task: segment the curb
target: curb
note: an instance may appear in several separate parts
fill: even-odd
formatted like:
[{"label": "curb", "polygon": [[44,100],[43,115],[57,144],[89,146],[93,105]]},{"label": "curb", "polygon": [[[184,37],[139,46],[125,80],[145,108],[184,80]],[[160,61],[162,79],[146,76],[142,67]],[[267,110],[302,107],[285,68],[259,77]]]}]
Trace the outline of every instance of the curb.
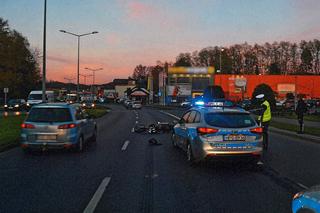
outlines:
[{"label": "curb", "polygon": [[297,138],[308,141],[315,143],[320,143],[320,137],[307,134],[303,134],[303,135],[295,133],[296,132],[288,131],[289,130],[284,130],[270,126],[269,129],[270,131],[274,132],[288,136]]}]

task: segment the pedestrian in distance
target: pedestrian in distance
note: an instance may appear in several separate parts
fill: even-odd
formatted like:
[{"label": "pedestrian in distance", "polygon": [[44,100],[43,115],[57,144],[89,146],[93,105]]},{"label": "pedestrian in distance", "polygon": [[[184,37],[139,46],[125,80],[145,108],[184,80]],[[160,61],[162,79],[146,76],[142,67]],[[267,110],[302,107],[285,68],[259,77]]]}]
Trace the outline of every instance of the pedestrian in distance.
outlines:
[{"label": "pedestrian in distance", "polygon": [[304,132],[304,113],[308,112],[307,111],[307,106],[303,99],[301,98],[303,97],[300,97],[295,111],[296,113],[299,125],[299,129],[297,133],[299,134],[303,134]]},{"label": "pedestrian in distance", "polygon": [[256,98],[259,102],[260,103],[260,107],[259,112],[260,110],[260,115],[258,118],[258,120],[263,129],[263,149],[266,150],[268,149],[269,139],[268,130],[269,124],[271,120],[272,116],[271,113],[271,109],[269,101],[266,98],[264,94],[260,94],[256,96]]}]

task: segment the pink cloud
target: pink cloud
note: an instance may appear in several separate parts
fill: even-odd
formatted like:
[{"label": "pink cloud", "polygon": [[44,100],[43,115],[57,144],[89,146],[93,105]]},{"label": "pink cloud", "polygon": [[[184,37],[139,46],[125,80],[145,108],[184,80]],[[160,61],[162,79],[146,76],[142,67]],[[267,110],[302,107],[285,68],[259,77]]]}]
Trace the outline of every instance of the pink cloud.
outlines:
[{"label": "pink cloud", "polygon": [[141,2],[135,1],[131,1],[127,4],[127,8],[128,16],[130,19],[138,19],[145,18],[154,12],[155,12],[154,8],[151,6]]}]

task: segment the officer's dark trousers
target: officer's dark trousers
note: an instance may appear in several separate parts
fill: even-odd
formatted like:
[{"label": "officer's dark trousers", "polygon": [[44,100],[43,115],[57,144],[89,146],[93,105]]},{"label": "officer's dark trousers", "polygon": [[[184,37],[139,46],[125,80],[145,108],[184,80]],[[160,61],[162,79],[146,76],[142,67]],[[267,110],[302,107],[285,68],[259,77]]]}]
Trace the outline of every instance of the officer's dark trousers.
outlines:
[{"label": "officer's dark trousers", "polygon": [[268,131],[269,123],[271,122],[267,121],[269,122],[262,122],[263,132],[263,137],[264,137],[263,141],[263,145],[264,149],[267,149],[268,147],[269,138],[268,135]]}]

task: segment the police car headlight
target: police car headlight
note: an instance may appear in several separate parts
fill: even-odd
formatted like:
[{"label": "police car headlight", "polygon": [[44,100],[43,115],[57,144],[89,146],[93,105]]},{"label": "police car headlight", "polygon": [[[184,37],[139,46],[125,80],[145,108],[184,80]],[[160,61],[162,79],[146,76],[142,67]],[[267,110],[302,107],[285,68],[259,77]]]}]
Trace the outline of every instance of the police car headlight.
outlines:
[{"label": "police car headlight", "polygon": [[304,194],[300,192],[298,193],[297,193],[294,195],[293,200],[300,198],[300,197]]}]

